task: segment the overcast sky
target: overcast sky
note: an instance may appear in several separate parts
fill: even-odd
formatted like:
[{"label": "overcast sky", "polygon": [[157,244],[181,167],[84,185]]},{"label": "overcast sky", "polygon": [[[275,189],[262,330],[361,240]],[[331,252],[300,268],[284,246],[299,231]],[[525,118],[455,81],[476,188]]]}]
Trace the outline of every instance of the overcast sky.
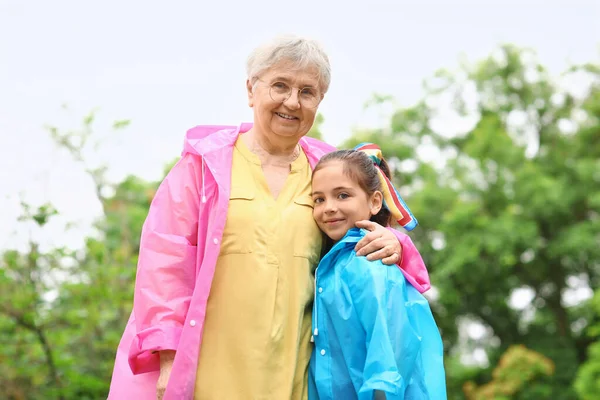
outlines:
[{"label": "overcast sky", "polygon": [[[330,55],[333,69],[332,85],[320,109],[326,120],[324,131],[326,140],[337,145],[356,127],[381,124],[379,113],[363,111],[363,105],[374,92],[393,95],[403,105],[410,105],[421,96],[421,82],[440,67],[455,67],[460,53],[473,60],[489,55],[501,42],[534,48],[548,69],[557,75],[571,63],[598,60],[600,39],[600,0],[548,1],[448,1],[263,1],[166,1],[0,0],[0,228],[0,249],[20,244],[28,231],[16,224],[20,195],[35,205],[51,200],[65,217],[51,225],[44,237],[45,243],[77,245],[81,233],[100,212],[89,178],[66,155],[56,150],[43,127],[46,123],[70,129],[92,108],[99,107],[97,128],[102,137],[114,119],[132,119],[131,127],[106,141],[100,152],[91,156],[91,161],[109,163],[111,178],[117,180],[130,173],[149,179],[159,179],[165,163],[179,155],[185,130],[198,124],[235,124],[251,120],[251,111],[247,106],[244,89],[246,56],[256,45],[279,33],[297,33],[321,40]],[[65,221],[75,222],[80,228],[65,232]],[[60,108],[68,103],[68,113]]]}]

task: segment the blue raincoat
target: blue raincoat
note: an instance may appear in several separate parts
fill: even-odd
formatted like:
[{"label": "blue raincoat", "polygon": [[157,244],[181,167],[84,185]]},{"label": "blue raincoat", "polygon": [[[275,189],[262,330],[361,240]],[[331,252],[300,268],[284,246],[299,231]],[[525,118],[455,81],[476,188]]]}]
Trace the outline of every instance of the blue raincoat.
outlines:
[{"label": "blue raincoat", "polygon": [[309,400],[395,399],[428,400],[447,399],[443,358],[443,344],[427,300],[409,283],[399,269],[385,265],[380,261],[369,261],[364,257],[358,257],[354,250],[355,245],[364,236],[365,231],[353,228],[323,258],[316,271],[316,290],[313,308],[313,337],[315,344],[309,368]]}]

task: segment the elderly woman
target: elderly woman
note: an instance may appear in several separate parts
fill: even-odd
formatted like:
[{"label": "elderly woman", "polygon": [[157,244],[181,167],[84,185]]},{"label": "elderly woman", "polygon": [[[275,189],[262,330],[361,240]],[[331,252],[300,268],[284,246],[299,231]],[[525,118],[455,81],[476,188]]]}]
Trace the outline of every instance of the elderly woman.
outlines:
[{"label": "elderly woman", "polygon": [[[248,58],[246,86],[249,106],[253,108],[255,122],[238,127],[202,126],[188,130],[182,157],[159,186],[143,229],[132,313],[118,349],[109,399],[307,399],[307,369],[312,349],[311,309],[314,296],[314,270],[321,254],[322,236],[312,216],[311,171],[322,155],[333,150],[331,146],[305,136],[313,124],[318,107],[330,84],[330,66],[327,56],[317,43],[302,38],[284,37],[257,49]],[[395,263],[424,291],[429,287],[427,271],[421,262],[404,265],[401,255],[417,252],[407,235],[368,221],[358,223],[371,231],[357,246],[358,253],[391,265]]]}]

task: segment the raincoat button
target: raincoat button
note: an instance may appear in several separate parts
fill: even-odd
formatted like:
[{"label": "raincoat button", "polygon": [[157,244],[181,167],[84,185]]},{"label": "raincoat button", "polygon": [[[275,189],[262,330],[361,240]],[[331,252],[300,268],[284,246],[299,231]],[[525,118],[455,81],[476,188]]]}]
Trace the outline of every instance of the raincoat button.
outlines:
[{"label": "raincoat button", "polygon": [[194,327],[196,325],[196,321],[195,320],[191,320],[190,322],[190,326]]},{"label": "raincoat button", "polygon": [[319,333],[317,328],[315,328],[314,331],[313,335],[316,336],[318,336]]},{"label": "raincoat button", "polygon": [[314,337],[315,336],[311,335],[310,342],[313,343],[314,343]]},{"label": "raincoat button", "polygon": [[218,244],[218,239],[216,238],[213,239],[214,244]]},{"label": "raincoat button", "polygon": [[326,353],[326,352],[323,348],[323,351],[322,349],[320,353],[323,357]]},{"label": "raincoat button", "polygon": [[320,294],[321,293],[323,292],[323,288],[321,287],[320,286],[318,290]]}]

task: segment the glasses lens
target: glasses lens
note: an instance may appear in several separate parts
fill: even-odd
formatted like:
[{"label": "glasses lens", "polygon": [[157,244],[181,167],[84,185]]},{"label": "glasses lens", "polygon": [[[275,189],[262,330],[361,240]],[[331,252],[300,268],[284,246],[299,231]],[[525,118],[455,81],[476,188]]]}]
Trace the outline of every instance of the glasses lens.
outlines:
[{"label": "glasses lens", "polygon": [[283,102],[288,99],[291,93],[291,88],[286,84],[282,82],[274,82],[270,87],[270,95],[273,100],[279,102]]},{"label": "glasses lens", "polygon": [[317,91],[313,88],[305,88],[300,91],[299,95],[301,104],[306,107],[310,108],[314,108],[318,106],[320,97]]}]

